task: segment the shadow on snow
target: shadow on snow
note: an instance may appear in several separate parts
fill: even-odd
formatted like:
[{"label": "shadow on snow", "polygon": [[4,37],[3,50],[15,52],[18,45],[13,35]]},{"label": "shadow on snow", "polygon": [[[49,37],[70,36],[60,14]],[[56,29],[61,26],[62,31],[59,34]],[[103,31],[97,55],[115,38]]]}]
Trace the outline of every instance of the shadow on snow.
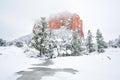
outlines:
[{"label": "shadow on snow", "polygon": [[22,75],[18,78],[16,79],[19,80],[40,80],[42,77],[47,76],[53,76],[58,72],[67,72],[73,74],[74,74],[79,71],[69,68],[65,68],[61,69],[57,68],[58,69],[54,68],[56,69],[50,68],[49,68],[46,66],[53,65],[53,62],[50,60],[46,60],[46,61],[40,64],[34,64],[32,65],[37,67],[28,68],[33,70],[31,71],[21,71],[17,72],[18,75]]}]

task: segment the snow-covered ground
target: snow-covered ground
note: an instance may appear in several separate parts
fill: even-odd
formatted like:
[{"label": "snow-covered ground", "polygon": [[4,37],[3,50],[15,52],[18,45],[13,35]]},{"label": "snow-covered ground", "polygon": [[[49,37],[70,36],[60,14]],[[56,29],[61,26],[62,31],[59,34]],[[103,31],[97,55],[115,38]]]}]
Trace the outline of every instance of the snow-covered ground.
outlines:
[{"label": "snow-covered ground", "polygon": [[33,65],[30,64],[35,64],[40,63],[43,61],[38,59],[32,58],[30,58],[25,55],[25,53],[23,53],[23,49],[15,47],[16,46],[12,46],[10,47],[0,47],[0,80],[17,80],[15,79],[19,76],[15,74],[17,73],[16,72],[23,70],[29,70],[27,69]]},{"label": "snow-covered ground", "polygon": [[51,77],[49,76],[48,78],[46,77],[41,80],[120,80],[120,61],[119,63],[120,59],[120,48],[116,49],[115,48],[113,49],[107,49],[106,52],[101,54],[97,55],[94,53],[90,55],[87,55],[75,57],[58,58],[54,60],[53,60],[55,64],[50,66],[50,68],[71,68],[78,71],[78,72],[75,73],[77,74],[57,73],[53,76],[55,77]]},{"label": "snow-covered ground", "polygon": [[[110,49],[106,49],[106,52],[101,54],[93,53],[91,55],[87,55],[70,57],[62,57],[56,58],[51,60],[52,64],[46,65],[37,65],[37,67],[36,68],[41,68],[42,66],[42,69],[40,69],[39,69],[39,71],[34,72],[34,77],[38,77],[36,76],[39,75],[40,77],[40,71],[41,70],[42,70],[41,72],[44,73],[44,75],[43,77],[42,75],[40,79],[38,76],[39,79],[32,79],[35,80],[120,80],[120,48],[108,48]],[[29,68],[33,68],[33,65],[30,64],[39,64],[44,62],[44,61],[37,58],[29,58],[24,52],[23,54],[23,49],[12,46],[10,47],[0,47],[0,80],[15,80],[19,77],[21,77],[15,72],[24,71],[29,71],[29,72],[28,76],[30,73],[30,71],[33,72],[32,69],[27,69]],[[47,75],[45,77],[45,73],[45,71]],[[19,80],[22,80],[22,78],[19,78]],[[48,75],[48,74],[52,74],[53,75]],[[30,78],[32,75],[29,76],[29,77]],[[26,80],[30,80],[28,79],[26,78]],[[20,75],[23,76],[25,75]],[[48,70],[45,70],[46,69]]]}]

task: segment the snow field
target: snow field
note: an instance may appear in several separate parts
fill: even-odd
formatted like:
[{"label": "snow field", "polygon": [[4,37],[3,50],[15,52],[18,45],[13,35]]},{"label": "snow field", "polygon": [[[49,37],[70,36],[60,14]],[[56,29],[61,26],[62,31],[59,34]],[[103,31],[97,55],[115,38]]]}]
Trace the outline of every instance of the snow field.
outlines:
[{"label": "snow field", "polygon": [[31,65],[32,64],[36,64],[41,62],[43,62],[38,59],[33,58],[29,58],[24,54],[22,49],[20,48],[18,48],[14,46],[10,47],[0,47],[0,53],[3,55],[0,55],[0,80],[16,80],[17,77],[15,73],[19,71],[24,71],[22,70],[26,71],[24,70],[30,70],[28,69]]},{"label": "snow field", "polygon": [[[45,66],[41,66],[44,67],[54,69],[72,69],[77,71],[73,73],[72,73],[68,71],[68,72],[61,71],[55,72],[56,73],[52,76],[45,76],[40,80],[120,80],[120,48],[108,48],[105,53],[103,53],[99,54],[95,52],[90,54],[91,55],[76,56],[64,57],[60,57],[50,60],[54,63],[51,65]],[[0,80],[15,80],[22,75],[17,75],[16,72],[23,71],[31,70],[27,68],[30,68],[34,66],[31,64],[39,64],[43,62],[44,62],[44,60],[36,58],[32,58],[28,57],[24,52],[23,54],[24,50],[22,48],[18,48],[14,46],[10,46],[12,47],[0,47]]]},{"label": "snow field", "polygon": [[[75,57],[64,57],[55,59],[52,61],[56,64],[48,66],[51,68],[71,68],[78,71],[77,73],[76,71],[76,74],[65,73],[63,72],[64,73],[59,73],[59,72],[54,75],[52,79],[48,78],[50,80],[119,80],[120,78],[120,51],[119,47],[118,49],[114,49],[110,48],[111,49],[107,49],[105,53],[100,54],[96,54],[94,53],[90,55],[87,55]],[[48,80],[45,78],[41,79],[44,80]],[[56,78],[60,77],[61,75],[61,78],[57,79]],[[65,77],[65,78],[62,77],[66,76]]]}]

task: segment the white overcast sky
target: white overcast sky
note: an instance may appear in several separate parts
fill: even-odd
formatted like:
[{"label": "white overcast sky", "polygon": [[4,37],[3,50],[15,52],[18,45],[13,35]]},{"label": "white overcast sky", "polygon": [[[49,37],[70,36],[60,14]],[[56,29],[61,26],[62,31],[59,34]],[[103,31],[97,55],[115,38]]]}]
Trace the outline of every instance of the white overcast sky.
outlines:
[{"label": "white overcast sky", "polygon": [[76,13],[80,15],[80,16],[83,21],[83,27],[85,35],[85,37],[89,28],[93,33],[95,37],[96,29],[100,29],[100,30],[103,34],[105,40],[107,41],[115,38],[119,36],[117,35],[120,35],[120,0],[0,0],[0,37],[7,40],[12,40],[21,36],[28,34],[32,32],[32,28],[34,24],[35,20],[39,19],[42,15],[43,16],[47,17],[52,14],[61,12],[66,11],[68,11],[72,13]]}]

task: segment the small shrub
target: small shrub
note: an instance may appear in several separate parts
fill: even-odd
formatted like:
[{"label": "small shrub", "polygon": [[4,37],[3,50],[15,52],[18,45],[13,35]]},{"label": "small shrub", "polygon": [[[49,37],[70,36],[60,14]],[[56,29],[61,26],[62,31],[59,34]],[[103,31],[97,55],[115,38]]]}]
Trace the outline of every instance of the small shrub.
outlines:
[{"label": "small shrub", "polygon": [[21,42],[17,42],[16,41],[15,46],[19,47],[23,47],[23,43]]}]

